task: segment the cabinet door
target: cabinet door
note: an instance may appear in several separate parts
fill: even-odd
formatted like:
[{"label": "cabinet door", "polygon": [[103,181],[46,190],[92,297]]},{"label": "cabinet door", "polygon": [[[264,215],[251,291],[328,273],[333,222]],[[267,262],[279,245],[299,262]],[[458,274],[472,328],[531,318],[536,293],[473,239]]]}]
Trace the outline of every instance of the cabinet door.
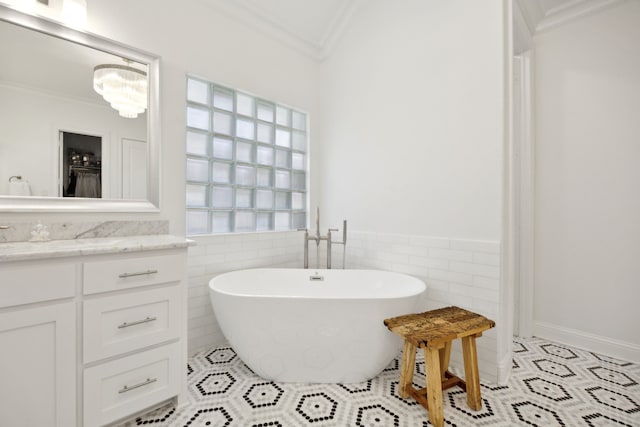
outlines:
[{"label": "cabinet door", "polygon": [[59,427],[76,426],[76,347],[75,302],[68,302],[27,309],[0,313],[0,426],[25,427],[37,426],[42,427],[54,426]]}]

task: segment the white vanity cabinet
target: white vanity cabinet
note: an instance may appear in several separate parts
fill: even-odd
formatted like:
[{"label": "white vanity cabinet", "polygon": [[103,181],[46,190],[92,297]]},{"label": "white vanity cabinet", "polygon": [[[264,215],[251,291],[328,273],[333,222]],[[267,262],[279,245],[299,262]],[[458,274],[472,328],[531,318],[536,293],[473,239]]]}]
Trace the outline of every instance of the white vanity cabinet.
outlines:
[{"label": "white vanity cabinet", "polygon": [[0,426],[76,426],[76,370],[77,366],[76,337],[76,282],[78,266],[70,262],[58,263],[44,262],[36,264],[29,262],[0,264]]},{"label": "white vanity cabinet", "polygon": [[186,335],[183,330],[186,320],[185,296],[183,283],[186,270],[186,250],[181,253],[153,253],[143,256],[119,255],[115,257],[86,261],[83,266],[83,349],[84,372],[83,381],[84,427],[106,425],[180,394],[184,386],[183,380],[186,370]]},{"label": "white vanity cabinet", "polygon": [[186,241],[182,238],[182,245],[170,244],[167,248],[147,250],[140,246],[107,254],[94,251],[87,255],[58,256],[54,259],[9,260],[0,258],[0,426],[23,427],[87,427],[108,425],[135,415],[175,397],[179,404],[186,403]]}]

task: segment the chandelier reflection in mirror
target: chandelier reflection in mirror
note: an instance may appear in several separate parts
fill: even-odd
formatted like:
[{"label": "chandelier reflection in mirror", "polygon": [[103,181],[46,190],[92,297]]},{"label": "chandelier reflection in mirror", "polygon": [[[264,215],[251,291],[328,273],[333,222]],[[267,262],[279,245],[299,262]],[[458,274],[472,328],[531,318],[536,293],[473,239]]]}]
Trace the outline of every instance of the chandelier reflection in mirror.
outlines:
[{"label": "chandelier reflection in mirror", "polygon": [[146,110],[147,106],[147,72],[131,66],[129,60],[127,65],[107,64],[98,65],[94,69],[94,90],[104,98],[112,107],[118,111],[120,116],[127,118],[135,118]]}]

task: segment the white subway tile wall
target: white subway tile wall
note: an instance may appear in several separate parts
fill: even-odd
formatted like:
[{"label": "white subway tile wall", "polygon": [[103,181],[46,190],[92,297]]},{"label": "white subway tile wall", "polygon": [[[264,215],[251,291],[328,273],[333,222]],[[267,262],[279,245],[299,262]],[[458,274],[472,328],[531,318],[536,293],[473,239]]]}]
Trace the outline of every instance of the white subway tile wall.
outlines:
[{"label": "white subway tile wall", "polygon": [[[497,329],[501,327],[498,317],[499,312],[500,244],[495,241],[478,241],[403,235],[395,235],[366,232],[349,232],[347,246],[347,268],[382,269],[405,273],[416,277],[426,282],[427,288],[422,304],[422,311],[454,305],[476,312],[496,321],[497,327],[485,332],[477,342],[479,368],[483,381],[496,382],[498,370]],[[452,366],[462,370],[463,364],[460,342],[455,342],[452,348]],[[333,254],[334,259],[341,259],[341,246]]]},{"label": "white subway tile wall", "polygon": [[198,236],[188,237],[197,243],[189,248],[189,259],[188,341],[189,355],[208,348],[224,345],[226,341],[214,316],[209,298],[208,283],[213,277],[226,272],[243,269],[266,267],[285,267],[289,268],[302,267],[303,247],[303,235],[296,232],[267,232],[257,233]]},{"label": "white subway tile wall", "polygon": [[[456,305],[473,311],[495,320],[498,327],[486,332],[477,342],[480,373],[483,380],[495,382],[497,378],[498,361],[497,350],[497,328],[501,327],[498,317],[499,305],[500,244],[494,241],[478,241],[380,233],[351,231],[348,236],[346,252],[346,267],[350,269],[377,269],[400,272],[417,277],[427,283],[427,290],[421,303],[423,311],[451,305]],[[210,279],[224,272],[247,268],[270,267],[301,268],[303,261],[303,240],[301,232],[268,232],[262,233],[215,236],[192,237],[198,244],[189,249],[189,349],[190,355],[210,347],[224,345],[225,341],[212,312],[207,285]],[[326,248],[322,241],[317,265],[314,245],[310,245],[309,264],[311,268],[326,266]],[[334,245],[332,253],[332,268],[342,268],[343,250],[342,245]],[[460,345],[455,343],[452,352],[452,364],[459,368],[463,366]]]}]

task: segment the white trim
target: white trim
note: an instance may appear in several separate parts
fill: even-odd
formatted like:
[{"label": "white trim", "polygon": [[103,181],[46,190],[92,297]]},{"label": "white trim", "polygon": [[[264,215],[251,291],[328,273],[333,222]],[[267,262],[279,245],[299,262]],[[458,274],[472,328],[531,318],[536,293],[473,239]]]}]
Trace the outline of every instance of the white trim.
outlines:
[{"label": "white trim", "polygon": [[357,10],[361,7],[365,0],[351,0],[334,19],[325,33],[320,44],[321,48],[320,57],[320,61],[326,60],[331,54],[335,48],[338,42],[346,30]]},{"label": "white trim", "polygon": [[535,322],[534,327],[534,335],[541,338],[547,339],[608,356],[638,364],[640,364],[640,345],[593,334],[544,322]]},{"label": "white trim", "polygon": [[319,40],[311,39],[298,31],[293,30],[287,25],[270,16],[267,9],[257,6],[255,2],[250,2],[246,0],[226,0],[213,3],[211,5],[236,20],[243,23],[256,30],[317,62],[321,62],[328,57],[344,32],[357,9],[363,4],[365,0],[348,0],[344,6],[337,10],[327,29]]},{"label": "white trim", "polygon": [[497,371],[497,383],[500,385],[507,385],[512,372],[513,362],[512,364],[513,354],[511,350],[509,353],[504,355],[502,359],[498,362]]},{"label": "white trim", "polygon": [[513,110],[519,113],[517,134],[514,142],[518,154],[515,174],[515,178],[518,182],[515,195],[518,215],[518,244],[516,257],[518,261],[517,276],[515,283],[518,288],[517,317],[518,315],[516,335],[527,337],[531,337],[533,332],[534,258],[535,232],[535,168],[534,101],[534,58],[532,52],[528,51],[517,57],[520,61],[519,74],[519,106]]},{"label": "white trim", "polygon": [[537,34],[541,33],[560,26],[583,16],[597,12],[617,5],[627,0],[574,0],[552,9],[546,11],[544,18],[540,20],[535,28]]},{"label": "white trim", "polygon": [[537,24],[541,21],[544,16],[544,11],[540,3],[536,0],[515,0],[514,3],[517,3],[517,9],[521,14],[528,28],[530,34],[535,34]]},{"label": "white trim", "polygon": [[0,198],[0,212],[5,213],[12,213],[35,212],[58,213],[99,212],[154,213],[159,212],[159,208],[148,201],[101,199],[95,199],[44,197],[30,197],[14,196]]},{"label": "white trim", "polygon": [[573,0],[565,2],[556,7],[546,10],[544,10],[539,0],[513,0],[516,4],[514,10],[520,13],[522,19],[526,24],[531,35],[534,35],[552,29],[588,14],[594,13],[621,3],[628,0]]},{"label": "white trim", "polygon": [[[517,164],[514,154],[513,121],[514,104],[513,99],[513,24],[513,1],[505,1],[503,12],[503,22],[504,42],[502,54],[503,66],[503,105],[502,114],[504,122],[502,131],[503,147],[502,170],[502,198],[500,256],[500,268],[497,343],[496,362],[512,357],[514,316],[514,278],[517,271],[516,256],[516,244],[518,220],[516,216],[517,184],[514,173]],[[502,378],[508,378],[511,364],[507,367],[499,366],[499,368],[508,369],[508,372],[501,371]]]},{"label": "white trim", "polygon": [[513,1],[513,12],[512,16],[513,22],[513,53],[516,55],[533,48],[533,30],[535,27],[530,22],[525,12],[518,1]]},{"label": "white trim", "polygon": [[213,7],[224,13],[233,19],[248,26],[262,33],[268,37],[316,61],[320,61],[320,46],[311,41],[299,37],[279,24],[268,18],[258,10],[249,6],[247,2],[223,1],[208,3]]}]

